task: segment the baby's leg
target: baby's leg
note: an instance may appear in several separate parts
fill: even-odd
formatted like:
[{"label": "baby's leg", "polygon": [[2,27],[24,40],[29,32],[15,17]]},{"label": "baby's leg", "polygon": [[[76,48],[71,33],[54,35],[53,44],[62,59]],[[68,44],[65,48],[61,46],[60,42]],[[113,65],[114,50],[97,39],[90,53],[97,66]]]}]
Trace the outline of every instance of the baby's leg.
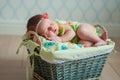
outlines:
[{"label": "baby's leg", "polygon": [[88,24],[84,23],[86,24],[81,24],[78,29],[77,32],[78,37],[82,40],[87,41],[93,42],[95,47],[96,46],[106,45],[106,41],[102,40],[100,37],[95,34],[95,27],[92,25]]}]

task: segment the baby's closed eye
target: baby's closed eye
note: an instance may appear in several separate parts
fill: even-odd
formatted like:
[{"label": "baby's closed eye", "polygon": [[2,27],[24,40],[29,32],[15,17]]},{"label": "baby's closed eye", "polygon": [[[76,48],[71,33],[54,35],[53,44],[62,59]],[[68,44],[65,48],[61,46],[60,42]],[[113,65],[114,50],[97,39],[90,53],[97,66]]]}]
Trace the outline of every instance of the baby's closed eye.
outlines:
[{"label": "baby's closed eye", "polygon": [[51,31],[52,29],[52,27],[48,27],[48,31]]}]

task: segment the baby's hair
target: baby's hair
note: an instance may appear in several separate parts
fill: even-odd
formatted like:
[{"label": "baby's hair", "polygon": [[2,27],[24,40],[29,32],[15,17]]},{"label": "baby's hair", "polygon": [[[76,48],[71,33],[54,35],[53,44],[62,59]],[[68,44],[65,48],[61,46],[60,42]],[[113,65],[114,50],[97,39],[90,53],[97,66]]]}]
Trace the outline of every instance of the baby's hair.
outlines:
[{"label": "baby's hair", "polygon": [[40,14],[33,16],[28,20],[27,25],[27,32],[30,31],[36,31],[36,27],[38,23],[42,18],[42,15]]}]

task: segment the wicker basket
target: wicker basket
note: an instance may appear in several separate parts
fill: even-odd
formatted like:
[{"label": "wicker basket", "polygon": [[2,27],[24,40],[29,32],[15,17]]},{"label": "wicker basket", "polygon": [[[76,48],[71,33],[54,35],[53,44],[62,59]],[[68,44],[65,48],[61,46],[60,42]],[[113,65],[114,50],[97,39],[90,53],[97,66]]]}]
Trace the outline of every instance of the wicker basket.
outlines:
[{"label": "wicker basket", "polygon": [[[42,80],[43,79],[39,79],[40,76],[40,78],[42,77],[46,80],[83,80],[94,79],[95,77],[95,80],[100,76],[106,60],[109,54],[110,53],[105,53],[107,54],[103,54],[98,56],[94,56],[89,58],[78,60],[70,61],[62,63],[56,64],[51,64],[43,60],[38,56],[34,56],[34,70],[35,74],[39,75],[38,79],[38,80]],[[32,57],[30,59],[32,64]]]},{"label": "wicker basket", "polygon": [[[30,56],[30,61],[32,66],[32,62],[34,59],[34,75],[33,75],[35,80],[88,80],[95,79],[95,80],[99,78],[103,69],[105,63],[107,58],[110,53],[109,54],[106,50],[104,53],[105,54],[101,54],[86,58],[82,59],[75,60],[63,62],[64,63],[49,63],[42,59],[41,58],[40,56]],[[34,51],[38,53],[39,53],[39,49],[35,48]],[[38,40],[38,45],[39,43],[40,47],[37,48],[40,48],[41,46],[40,40],[39,42]],[[31,54],[30,50],[28,48],[28,53]],[[36,39],[38,39],[38,38],[37,34],[33,34],[36,35]],[[30,35],[31,34],[28,34],[28,39]],[[27,38],[26,40],[28,40]]]}]

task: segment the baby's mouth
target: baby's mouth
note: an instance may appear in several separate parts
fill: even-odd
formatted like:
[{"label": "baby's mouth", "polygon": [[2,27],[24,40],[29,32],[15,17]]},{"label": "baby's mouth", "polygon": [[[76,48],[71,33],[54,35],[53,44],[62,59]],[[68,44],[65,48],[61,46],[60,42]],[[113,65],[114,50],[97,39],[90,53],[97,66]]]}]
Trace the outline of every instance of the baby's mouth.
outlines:
[{"label": "baby's mouth", "polygon": [[55,28],[54,33],[58,34],[57,28],[56,30]]},{"label": "baby's mouth", "polygon": [[58,31],[56,30],[55,28],[54,32]]}]

